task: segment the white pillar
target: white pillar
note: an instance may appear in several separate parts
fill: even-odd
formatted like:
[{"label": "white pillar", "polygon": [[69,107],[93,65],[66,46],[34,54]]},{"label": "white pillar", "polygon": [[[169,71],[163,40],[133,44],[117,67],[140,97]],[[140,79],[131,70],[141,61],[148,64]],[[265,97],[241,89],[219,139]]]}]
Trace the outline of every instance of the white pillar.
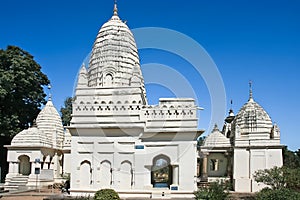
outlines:
[{"label": "white pillar", "polygon": [[50,168],[48,168],[53,170],[54,168],[54,158],[55,154],[54,156],[50,157],[50,161],[49,162]]},{"label": "white pillar", "polygon": [[15,171],[15,163],[13,162],[9,162],[9,173],[13,174],[14,173],[19,173]]},{"label": "white pillar", "polygon": [[13,173],[14,173],[18,174],[19,172],[19,162],[13,162],[13,167],[14,165],[13,169]]},{"label": "white pillar", "polygon": [[29,175],[34,175],[35,173],[35,171],[36,163],[34,162],[29,163],[31,164],[31,174]]},{"label": "white pillar", "polygon": [[151,173],[152,167],[152,165],[145,165],[145,169],[147,169],[147,170],[144,174],[144,187],[148,189],[152,189],[153,187],[152,182],[151,184],[151,179],[152,171]]},{"label": "white pillar", "polygon": [[179,167],[180,166],[176,165],[171,166],[173,167],[173,184],[171,185],[176,185],[177,186],[178,185],[179,173]]},{"label": "white pillar", "polygon": [[55,178],[60,178],[60,169],[59,162],[59,158],[56,152],[52,160],[53,165],[54,177]]}]

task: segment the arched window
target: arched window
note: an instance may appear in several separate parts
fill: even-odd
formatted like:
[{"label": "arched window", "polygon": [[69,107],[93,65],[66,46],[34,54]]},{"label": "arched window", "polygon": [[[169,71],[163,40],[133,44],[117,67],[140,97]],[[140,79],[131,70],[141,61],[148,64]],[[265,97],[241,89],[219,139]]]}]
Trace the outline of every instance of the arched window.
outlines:
[{"label": "arched window", "polygon": [[105,86],[112,86],[113,82],[113,76],[110,74],[106,74],[105,79]]},{"label": "arched window", "polygon": [[169,188],[172,183],[172,167],[170,164],[170,158],[164,155],[157,155],[153,160],[152,170],[151,175],[151,181],[154,188]]},{"label": "arched window", "polygon": [[219,169],[219,160],[217,159],[211,159],[210,162],[210,170],[213,171],[218,171]]}]

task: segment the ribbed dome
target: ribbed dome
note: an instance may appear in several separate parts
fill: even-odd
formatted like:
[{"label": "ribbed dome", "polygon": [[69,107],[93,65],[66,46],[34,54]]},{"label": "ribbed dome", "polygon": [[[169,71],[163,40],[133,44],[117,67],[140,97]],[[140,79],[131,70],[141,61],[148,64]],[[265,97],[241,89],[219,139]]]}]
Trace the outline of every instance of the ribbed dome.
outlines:
[{"label": "ribbed dome", "polygon": [[272,127],[272,123],[271,119],[265,110],[257,103],[253,100],[252,96],[250,96],[249,100],[240,110],[235,118],[234,123],[236,127],[239,127],[239,134],[244,135],[242,134],[257,133],[268,133],[270,132]]},{"label": "ribbed dome", "polygon": [[17,134],[13,139],[11,143],[11,146],[40,146],[51,147],[51,141],[47,138],[45,134],[36,127],[31,127],[31,128],[24,130]]},{"label": "ribbed dome", "polygon": [[221,133],[216,125],[215,126],[211,134],[208,135],[204,142],[203,148],[204,147],[230,147],[230,142],[229,138],[227,138]]},{"label": "ribbed dome", "polygon": [[53,104],[50,97],[47,103],[43,109],[42,109],[37,118],[36,121],[38,129],[44,133],[48,139],[48,140],[52,141],[52,146],[58,148],[62,148],[62,145],[64,137],[64,133],[61,118],[55,107],[54,108]]},{"label": "ribbed dome", "polygon": [[[93,47],[88,70],[88,86],[93,87],[98,87],[131,86],[131,79],[134,78],[136,83],[136,78],[138,78],[140,82],[141,87],[144,87],[143,79],[142,74],[140,69],[139,58],[137,49],[135,41],[133,35],[126,24],[121,21],[117,13],[117,9],[115,4],[114,14],[111,19],[102,26],[98,34]],[[139,71],[136,74],[136,69]]]}]

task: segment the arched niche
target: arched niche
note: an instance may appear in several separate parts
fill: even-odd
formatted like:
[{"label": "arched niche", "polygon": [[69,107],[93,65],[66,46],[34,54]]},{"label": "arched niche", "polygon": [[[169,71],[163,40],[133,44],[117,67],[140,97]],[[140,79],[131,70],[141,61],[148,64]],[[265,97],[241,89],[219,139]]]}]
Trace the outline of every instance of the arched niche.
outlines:
[{"label": "arched niche", "polygon": [[86,161],[81,162],[80,167],[80,176],[79,174],[80,180],[80,186],[84,188],[87,188],[92,183],[91,180],[92,175],[91,164],[89,161],[85,160]]},{"label": "arched niche", "polygon": [[110,73],[109,73],[105,75],[104,84],[104,85],[109,87],[113,85],[113,75]]},{"label": "arched niche", "polygon": [[131,162],[126,160],[121,163],[120,170],[120,185],[121,189],[130,189],[133,184],[133,177],[132,164]]},{"label": "arched niche", "polygon": [[100,184],[102,188],[110,188],[110,187],[112,184],[112,173],[111,162],[107,160],[105,160],[100,163],[100,174],[99,172],[100,178]]}]

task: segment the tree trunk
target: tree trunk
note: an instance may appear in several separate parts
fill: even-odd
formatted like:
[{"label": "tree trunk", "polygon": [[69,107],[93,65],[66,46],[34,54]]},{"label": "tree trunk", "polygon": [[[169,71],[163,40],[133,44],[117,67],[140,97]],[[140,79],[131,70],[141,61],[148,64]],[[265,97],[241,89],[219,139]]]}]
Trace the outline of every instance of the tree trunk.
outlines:
[{"label": "tree trunk", "polygon": [[1,179],[1,183],[5,182],[5,177],[8,172],[7,153],[7,148],[4,147],[4,145],[9,145],[11,143],[11,139],[10,137],[0,136],[0,163]]}]

